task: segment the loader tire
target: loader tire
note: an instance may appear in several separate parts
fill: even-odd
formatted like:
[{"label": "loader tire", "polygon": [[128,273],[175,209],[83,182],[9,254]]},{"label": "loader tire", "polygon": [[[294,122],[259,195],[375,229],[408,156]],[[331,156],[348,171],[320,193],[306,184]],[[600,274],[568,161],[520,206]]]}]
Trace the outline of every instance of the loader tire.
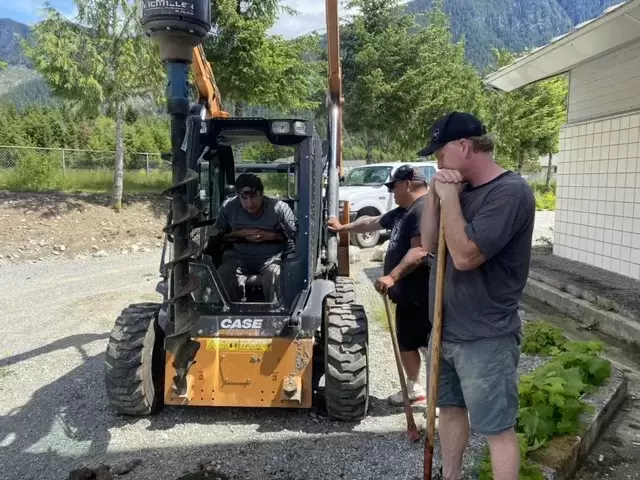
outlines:
[{"label": "loader tire", "polygon": [[105,362],[105,381],[108,400],[119,413],[134,416],[142,416],[156,413],[163,406],[164,362],[164,334],[157,321],[161,304],[151,303],[134,304],[123,310],[112,329],[106,351]]},{"label": "loader tire", "polygon": [[353,280],[347,277],[338,277],[336,284],[336,291],[326,297],[324,315],[324,336],[325,386],[324,391],[327,413],[330,418],[345,421],[360,421],[367,415],[369,398],[368,334],[366,313],[361,305],[355,304],[355,286]]}]

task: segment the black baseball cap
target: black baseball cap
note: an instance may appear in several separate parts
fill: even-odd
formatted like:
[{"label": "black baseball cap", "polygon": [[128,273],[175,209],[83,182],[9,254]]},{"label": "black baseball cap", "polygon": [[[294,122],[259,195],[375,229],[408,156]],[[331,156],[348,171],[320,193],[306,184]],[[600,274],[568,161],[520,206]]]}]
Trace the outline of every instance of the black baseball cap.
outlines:
[{"label": "black baseball cap", "polygon": [[410,165],[406,164],[399,167],[394,173],[390,181],[384,184],[389,189],[393,189],[396,181],[401,181],[407,180],[421,182],[427,183],[426,177],[416,169]]},{"label": "black baseball cap", "polygon": [[485,135],[487,130],[480,120],[470,113],[458,112],[452,112],[437,120],[431,128],[431,135],[430,144],[419,152],[417,155],[423,157],[431,155],[449,142],[465,138]]}]

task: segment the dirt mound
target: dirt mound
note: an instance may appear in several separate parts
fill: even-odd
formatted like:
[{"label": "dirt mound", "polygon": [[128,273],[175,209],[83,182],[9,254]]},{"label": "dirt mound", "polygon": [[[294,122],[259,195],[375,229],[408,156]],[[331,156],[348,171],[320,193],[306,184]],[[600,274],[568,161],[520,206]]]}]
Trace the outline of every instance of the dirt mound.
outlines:
[{"label": "dirt mound", "polygon": [[109,199],[107,195],[88,194],[20,193],[0,192],[0,257],[3,263],[10,262],[37,261],[56,257],[76,258],[86,256],[106,256],[113,253],[126,253],[161,247],[164,236],[161,229],[165,226],[168,200],[160,195],[144,195],[128,196],[124,198],[121,213],[108,207]]}]

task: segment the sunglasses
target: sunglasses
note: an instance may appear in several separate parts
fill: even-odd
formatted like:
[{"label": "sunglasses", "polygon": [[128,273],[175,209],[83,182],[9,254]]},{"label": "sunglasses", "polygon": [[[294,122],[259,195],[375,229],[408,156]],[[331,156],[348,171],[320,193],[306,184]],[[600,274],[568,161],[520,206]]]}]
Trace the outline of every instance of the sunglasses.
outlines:
[{"label": "sunglasses", "polygon": [[254,189],[250,190],[243,190],[238,192],[238,196],[244,199],[248,199],[256,197],[258,192]]}]

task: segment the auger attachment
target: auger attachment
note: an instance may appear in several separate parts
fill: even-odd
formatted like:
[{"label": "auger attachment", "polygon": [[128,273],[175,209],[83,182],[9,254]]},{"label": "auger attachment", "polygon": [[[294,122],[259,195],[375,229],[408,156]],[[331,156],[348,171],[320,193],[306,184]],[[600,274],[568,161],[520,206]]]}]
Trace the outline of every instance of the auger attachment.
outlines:
[{"label": "auger attachment", "polygon": [[199,216],[199,209],[188,201],[189,184],[199,181],[197,173],[188,167],[185,141],[190,104],[188,75],[193,57],[193,48],[202,43],[211,28],[211,12],[209,0],[184,0],[169,3],[152,0],[141,0],[139,4],[141,20],[145,31],[159,46],[160,57],[166,66],[167,76],[167,98],[168,112],[171,117],[172,163],[172,185],[165,193],[171,199],[172,215],[164,229],[173,241],[173,259],[165,265],[171,272],[171,289],[169,295],[174,326],[173,332],[166,337],[165,349],[174,354],[174,367],[177,373],[172,386],[174,393],[179,396],[185,396],[187,392],[186,376],[199,348],[199,343],[192,340],[189,331],[197,324],[199,317],[190,294],[199,288],[198,278],[189,274],[189,259],[199,253],[199,246],[190,240],[191,223]]}]

